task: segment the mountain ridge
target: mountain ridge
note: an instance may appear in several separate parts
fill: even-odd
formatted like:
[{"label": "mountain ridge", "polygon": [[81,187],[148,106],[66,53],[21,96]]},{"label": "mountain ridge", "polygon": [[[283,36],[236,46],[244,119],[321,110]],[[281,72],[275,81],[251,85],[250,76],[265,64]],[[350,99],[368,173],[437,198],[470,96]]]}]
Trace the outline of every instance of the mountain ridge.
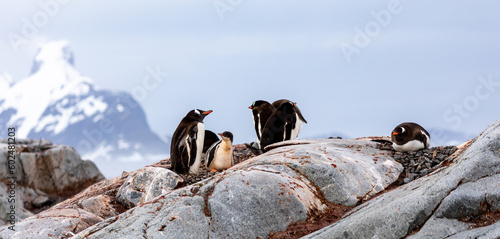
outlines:
[{"label": "mountain ridge", "polygon": [[93,80],[80,74],[74,67],[74,55],[67,41],[56,41],[41,45],[34,59],[30,76],[13,83],[12,78],[5,73],[0,76],[0,87],[6,87],[5,93],[0,98],[0,134],[6,135],[7,127],[16,127],[16,134],[17,138],[49,139],[55,143],[62,143],[74,147],[83,157],[93,160],[122,161],[142,161],[149,158],[167,157],[169,145],[151,130],[147,122],[145,113],[139,103],[128,92],[103,90],[96,88]]}]

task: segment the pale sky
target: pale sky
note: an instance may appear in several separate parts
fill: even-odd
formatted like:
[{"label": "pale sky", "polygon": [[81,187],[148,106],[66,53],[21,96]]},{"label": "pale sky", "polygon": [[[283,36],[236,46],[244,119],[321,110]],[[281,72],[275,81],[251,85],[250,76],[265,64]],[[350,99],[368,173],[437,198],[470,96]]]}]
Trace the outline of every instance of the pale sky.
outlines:
[{"label": "pale sky", "polygon": [[[270,101],[286,98],[296,101],[308,123],[303,126],[300,138],[339,133],[353,137],[373,135],[388,135],[397,124],[407,121],[414,121],[427,128],[441,128],[477,134],[500,117],[500,20],[500,1],[287,1],[241,0],[191,1],[128,1],[66,0],[14,1],[0,0],[0,72],[11,74],[16,82],[29,74],[38,43],[66,39],[74,52],[76,69],[83,75],[91,78],[100,89],[121,90],[133,93],[143,106],[152,130],[161,135],[171,135],[184,115],[193,108],[215,111],[205,119],[206,128],[217,132],[232,131],[236,142],[249,142],[256,139],[248,106],[255,100],[262,99]],[[160,72],[160,82],[144,81],[151,71]]]}]

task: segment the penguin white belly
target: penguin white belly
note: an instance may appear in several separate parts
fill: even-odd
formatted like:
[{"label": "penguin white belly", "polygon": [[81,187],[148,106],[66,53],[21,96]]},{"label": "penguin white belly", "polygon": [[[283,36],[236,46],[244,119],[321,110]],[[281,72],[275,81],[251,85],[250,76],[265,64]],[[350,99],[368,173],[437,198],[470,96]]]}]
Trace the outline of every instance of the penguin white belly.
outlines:
[{"label": "penguin white belly", "polygon": [[232,149],[230,150],[222,150],[222,148],[219,148],[216,153],[214,157],[214,160],[211,165],[209,169],[214,169],[219,171],[222,170],[229,168],[233,166],[233,162],[232,155],[233,154]]},{"label": "penguin white belly", "polygon": [[393,147],[396,151],[401,152],[415,151],[420,149],[424,148],[424,145],[421,141],[417,140],[412,140],[402,145],[398,145],[395,143],[393,143]]},{"label": "penguin white belly", "polygon": [[299,133],[300,133],[302,126],[303,122],[300,119],[296,113],[296,122],[294,130],[293,128],[291,134],[291,138],[289,139],[293,140],[297,138]]},{"label": "penguin white belly", "polygon": [[197,134],[196,143],[196,154],[195,161],[191,167],[190,168],[190,173],[194,174],[198,174],[199,168],[201,164],[201,157],[203,146],[204,139],[205,133],[204,123],[198,123],[197,126],[197,130],[198,130]]},{"label": "penguin white belly", "polygon": [[[260,121],[260,114],[258,114],[258,118],[254,117],[256,116],[252,114],[253,120],[255,125],[256,122],[258,124],[258,128],[256,144],[257,144],[258,148],[260,148],[260,138],[262,137],[261,133],[262,131],[262,127]],[[256,121],[257,120],[259,121]]]}]

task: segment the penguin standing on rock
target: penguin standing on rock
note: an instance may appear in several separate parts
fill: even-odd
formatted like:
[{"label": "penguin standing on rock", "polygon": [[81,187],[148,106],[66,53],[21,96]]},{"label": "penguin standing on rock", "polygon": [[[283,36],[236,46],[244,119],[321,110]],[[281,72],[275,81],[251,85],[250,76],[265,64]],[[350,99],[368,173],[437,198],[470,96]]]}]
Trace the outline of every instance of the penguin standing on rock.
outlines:
[{"label": "penguin standing on rock", "polygon": [[201,162],[201,156],[203,148],[205,129],[203,120],[208,114],[212,113],[212,110],[205,111],[197,109],[190,111],[181,121],[174,133],[171,142],[171,151],[170,149],[171,157],[170,159],[171,163],[171,169],[179,174],[188,172],[197,175]]},{"label": "penguin standing on rock", "polygon": [[272,106],[269,102],[262,100],[257,100],[248,108],[252,110],[252,114],[254,122],[255,130],[258,138],[257,143],[260,143],[261,138],[263,129],[266,123],[269,118],[274,112],[276,110],[274,106]]},{"label": "penguin standing on rock", "polygon": [[278,108],[285,103],[287,103],[288,102],[293,104],[295,113],[296,115],[296,119],[295,121],[296,123],[292,131],[290,139],[296,139],[301,130],[303,123],[307,123],[307,122],[301,113],[300,109],[297,107],[297,103],[291,101],[286,99],[282,99],[274,102],[272,104],[276,109]]},{"label": "penguin standing on rock", "polygon": [[290,101],[284,103],[271,115],[266,124],[263,130],[261,141],[261,149],[264,150],[266,146],[275,143],[283,141],[292,139],[293,131],[296,127],[297,119],[297,114],[295,110],[295,105]]},{"label": "penguin standing on rock", "polygon": [[233,135],[230,131],[226,131],[218,134],[221,136],[222,140],[215,143],[209,148],[205,154],[205,161],[207,170],[216,171],[220,171],[231,167],[234,165],[233,156],[233,150],[232,145],[233,139]]},{"label": "penguin standing on rock", "polygon": [[430,136],[428,132],[421,126],[415,123],[410,122],[406,122],[397,126],[392,132],[391,136],[391,140],[393,144],[393,148],[397,151],[402,152],[415,151],[421,149],[430,147]]}]

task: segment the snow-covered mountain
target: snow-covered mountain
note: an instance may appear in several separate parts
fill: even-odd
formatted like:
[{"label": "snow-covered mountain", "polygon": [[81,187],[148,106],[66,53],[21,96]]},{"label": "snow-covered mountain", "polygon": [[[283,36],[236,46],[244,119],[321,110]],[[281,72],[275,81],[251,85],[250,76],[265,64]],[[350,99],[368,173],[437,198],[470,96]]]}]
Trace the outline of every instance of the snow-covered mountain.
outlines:
[{"label": "snow-covered mountain", "polygon": [[168,144],[160,139],[149,127],[143,110],[129,93],[96,89],[92,80],[79,74],[74,66],[74,55],[66,41],[48,42],[41,46],[34,60],[30,76],[20,81],[13,83],[12,78],[6,74],[0,74],[0,135],[7,136],[7,127],[16,127],[17,138],[49,139],[55,143],[66,144],[72,146],[85,158],[96,160],[106,160],[137,161],[153,157],[157,160],[165,157],[169,150]]}]

